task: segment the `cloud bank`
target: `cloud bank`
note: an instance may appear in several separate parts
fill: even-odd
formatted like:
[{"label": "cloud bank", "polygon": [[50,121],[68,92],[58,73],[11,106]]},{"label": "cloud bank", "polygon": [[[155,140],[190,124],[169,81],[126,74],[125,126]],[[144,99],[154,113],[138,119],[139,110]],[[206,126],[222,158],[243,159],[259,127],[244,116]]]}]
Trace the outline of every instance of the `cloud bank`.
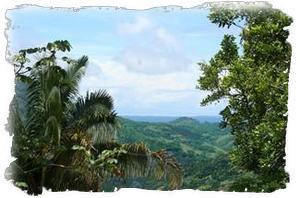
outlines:
[{"label": "cloud bank", "polygon": [[[185,71],[191,65],[191,61],[185,56],[184,51],[181,44],[179,39],[173,34],[164,28],[154,23],[147,18],[140,16],[135,18],[132,22],[128,22],[124,23],[118,25],[118,29],[119,35],[131,40],[130,44],[129,44],[123,48],[120,54],[115,57],[115,60],[123,64],[131,71],[153,75],[154,74],[159,74],[172,72],[177,71]],[[135,39],[140,38],[142,39]]]}]

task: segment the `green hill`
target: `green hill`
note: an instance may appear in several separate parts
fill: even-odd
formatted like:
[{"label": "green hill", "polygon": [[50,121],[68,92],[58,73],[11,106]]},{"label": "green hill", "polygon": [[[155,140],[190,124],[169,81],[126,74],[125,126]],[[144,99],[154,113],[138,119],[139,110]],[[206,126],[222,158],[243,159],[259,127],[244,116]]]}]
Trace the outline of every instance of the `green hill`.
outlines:
[{"label": "green hill", "polygon": [[[119,135],[119,141],[123,143],[144,142],[152,150],[157,150],[164,149],[174,155],[181,164],[184,171],[184,179],[183,188],[207,190],[224,190],[226,184],[239,174],[231,168],[227,156],[233,145],[233,139],[228,129],[220,129],[217,123],[201,123],[195,119],[186,117],[182,117],[169,122],[139,122],[120,117],[121,129]],[[113,181],[113,185],[120,187],[136,187],[150,189],[164,189],[164,184],[155,182],[148,179],[137,178],[133,178],[125,181]]]},{"label": "green hill", "polygon": [[232,143],[232,137],[228,130],[218,128],[218,123],[200,123],[196,120],[191,118],[183,117],[167,123],[137,122],[122,118],[120,118],[121,126],[121,130],[119,136],[119,140],[123,143],[127,143],[141,141],[147,144],[151,149],[156,150],[163,148],[170,151],[182,152],[187,153],[189,152],[201,155],[200,157],[213,157],[221,152],[222,153],[227,153],[231,149]]}]

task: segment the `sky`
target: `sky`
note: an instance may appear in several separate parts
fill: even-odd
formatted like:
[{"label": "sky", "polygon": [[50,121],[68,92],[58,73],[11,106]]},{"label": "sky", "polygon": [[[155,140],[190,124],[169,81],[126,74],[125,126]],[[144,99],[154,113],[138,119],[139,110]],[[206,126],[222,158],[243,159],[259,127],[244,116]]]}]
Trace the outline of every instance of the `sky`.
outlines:
[{"label": "sky", "polygon": [[19,9],[10,10],[5,14],[10,21],[10,27],[7,31],[9,53],[14,54],[21,49],[44,45],[48,42],[59,40],[68,40],[72,46],[72,50],[68,55],[74,59],[86,54],[89,58],[89,64],[85,75],[80,84],[80,94],[85,95],[86,91],[95,91],[101,89],[107,90],[113,97],[116,112],[120,115],[182,116],[217,115],[226,106],[226,100],[204,107],[200,107],[200,101],[209,93],[196,88],[197,80],[201,74],[197,63],[206,62],[219,50],[221,40],[225,34],[239,35],[240,29],[233,27],[229,29],[223,29],[210,22],[208,18],[209,10],[205,8],[180,9],[179,7],[159,8],[144,10],[129,10],[105,7],[99,8],[86,8],[77,10],[69,9],[54,9],[31,6],[27,6]]}]

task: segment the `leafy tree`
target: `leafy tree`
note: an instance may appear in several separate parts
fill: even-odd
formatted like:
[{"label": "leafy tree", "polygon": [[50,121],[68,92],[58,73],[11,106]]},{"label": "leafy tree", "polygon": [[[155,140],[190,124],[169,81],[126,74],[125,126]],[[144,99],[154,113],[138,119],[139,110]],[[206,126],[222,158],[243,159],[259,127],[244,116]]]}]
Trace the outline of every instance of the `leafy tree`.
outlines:
[{"label": "leafy tree", "polygon": [[221,44],[221,48],[217,54],[207,63],[199,63],[202,73],[198,81],[198,89],[210,91],[211,94],[202,100],[201,104],[204,105],[224,99],[228,101],[228,105],[219,113],[224,117],[221,126],[230,128],[235,138],[235,148],[230,156],[233,164],[245,171],[254,173],[258,177],[249,181],[255,181],[264,185],[257,185],[249,184],[251,191],[273,191],[279,188],[284,188],[285,184],[288,180],[288,176],[284,169],[285,165],[285,141],[287,121],[288,77],[290,67],[291,47],[287,40],[289,32],[286,28],[292,23],[292,19],[279,10],[268,7],[256,7],[232,8],[224,6],[225,7],[213,7],[209,16],[211,22],[219,25],[219,27],[227,27],[236,26],[241,28],[240,40],[241,48],[241,53],[233,35],[225,35]]},{"label": "leafy tree", "polygon": [[27,190],[29,194],[37,194],[42,193],[42,187],[58,191],[66,190],[97,191],[101,190],[101,184],[108,178],[114,176],[126,178],[132,176],[146,176],[158,179],[167,178],[170,189],[178,188],[182,184],[181,169],[173,157],[169,156],[166,151],[151,152],[143,143],[125,144],[120,144],[116,142],[119,125],[116,113],[113,109],[113,98],[104,90],[88,93],[84,97],[78,95],[78,85],[85,72],[88,62],[88,56],[83,56],[77,60],[61,55],[65,52],[70,52],[71,46],[68,41],[58,41],[48,43],[47,46],[20,50],[18,54],[14,56],[13,63],[15,70],[16,94],[10,106],[10,113],[7,128],[13,136],[12,156],[16,158],[11,164],[6,173],[7,178],[13,180],[14,184],[22,189]]}]

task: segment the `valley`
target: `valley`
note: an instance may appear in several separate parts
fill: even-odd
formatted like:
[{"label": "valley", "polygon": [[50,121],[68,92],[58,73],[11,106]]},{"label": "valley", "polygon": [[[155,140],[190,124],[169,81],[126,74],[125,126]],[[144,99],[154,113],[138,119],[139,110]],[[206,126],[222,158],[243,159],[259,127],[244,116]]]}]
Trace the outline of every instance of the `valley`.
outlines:
[{"label": "valley", "polygon": [[[185,117],[181,117],[171,120],[167,118],[162,118],[162,122],[159,122],[159,117],[141,118],[136,117],[133,119],[141,121],[134,121],[123,117],[119,117],[121,128],[118,137],[119,142],[124,143],[143,142],[153,151],[164,149],[166,150],[177,159],[183,169],[184,176],[182,189],[218,190],[226,190],[226,184],[231,182],[239,173],[231,168],[229,161],[228,154],[233,146],[233,139],[229,129],[220,129],[218,122],[211,122],[211,120],[217,120],[218,116],[207,121],[203,117],[201,122],[193,118]],[[113,178],[107,182],[105,190],[112,191],[114,185],[118,188],[128,187],[166,190],[165,183],[143,178],[132,178],[124,180]]]}]

